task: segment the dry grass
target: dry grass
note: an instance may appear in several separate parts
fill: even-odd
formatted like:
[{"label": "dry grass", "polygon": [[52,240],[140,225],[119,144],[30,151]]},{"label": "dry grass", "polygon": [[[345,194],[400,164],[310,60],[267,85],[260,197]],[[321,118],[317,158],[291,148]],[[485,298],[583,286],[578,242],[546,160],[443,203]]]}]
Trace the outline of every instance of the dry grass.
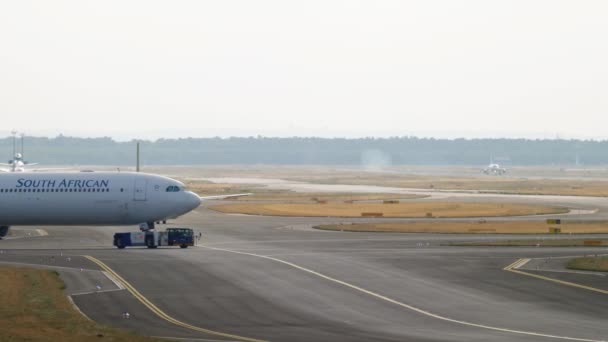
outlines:
[{"label": "dry grass", "polygon": [[595,257],[586,257],[576,258],[569,261],[566,268],[573,269],[582,270],[599,271],[608,272],[608,256],[597,256]]},{"label": "dry grass", "polygon": [[160,341],[111,328],[101,326],[86,319],[73,308],[62,291],[63,285],[56,272],[24,268],[0,267],[0,297],[2,301],[0,308],[0,341],[89,341],[93,340],[102,341]]},{"label": "dry grass", "polygon": [[[413,233],[439,233],[462,234],[486,234],[490,233],[501,234],[547,234],[550,226],[543,221],[509,221],[501,222],[472,221],[468,222],[411,222],[389,223],[367,223],[322,225],[314,228],[329,230],[367,232],[390,232]],[[561,224],[562,234],[581,234],[608,233],[608,222],[588,222],[586,223],[567,223]]]},{"label": "dry grass", "polygon": [[280,216],[316,217],[361,217],[362,213],[383,213],[383,217],[477,217],[500,216],[514,216],[540,214],[554,214],[567,212],[569,209],[558,207],[534,205],[501,203],[443,202],[407,202],[395,204],[371,203],[351,203],[303,204],[293,203],[289,204],[279,203],[254,203],[232,204],[212,206],[211,209],[226,213],[237,213],[257,215]]}]

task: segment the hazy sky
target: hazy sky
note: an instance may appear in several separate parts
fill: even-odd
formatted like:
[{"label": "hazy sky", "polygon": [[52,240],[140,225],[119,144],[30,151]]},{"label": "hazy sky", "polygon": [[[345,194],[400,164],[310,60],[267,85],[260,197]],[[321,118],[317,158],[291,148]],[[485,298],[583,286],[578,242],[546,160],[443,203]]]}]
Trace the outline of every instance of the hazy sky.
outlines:
[{"label": "hazy sky", "polygon": [[111,136],[119,139],[194,136],[362,136],[412,135],[446,137],[521,137],[608,138],[608,1],[494,1],[488,0],[474,1],[328,1],[149,1],[20,1],[0,2],[0,136],[14,129],[35,135]]}]

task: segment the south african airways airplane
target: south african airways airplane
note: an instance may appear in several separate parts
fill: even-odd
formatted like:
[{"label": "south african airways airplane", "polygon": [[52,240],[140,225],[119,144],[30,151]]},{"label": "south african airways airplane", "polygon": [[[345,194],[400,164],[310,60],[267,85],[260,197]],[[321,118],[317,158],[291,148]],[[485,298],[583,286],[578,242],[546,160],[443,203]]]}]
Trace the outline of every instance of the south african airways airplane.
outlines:
[{"label": "south african airways airplane", "polygon": [[0,238],[7,234],[10,226],[23,225],[139,225],[142,230],[154,229],[154,223],[178,217],[198,207],[202,200],[241,196],[249,194],[200,197],[196,194],[186,190],[184,184],[171,178],[151,174],[127,172],[74,172],[32,173],[0,173]]}]

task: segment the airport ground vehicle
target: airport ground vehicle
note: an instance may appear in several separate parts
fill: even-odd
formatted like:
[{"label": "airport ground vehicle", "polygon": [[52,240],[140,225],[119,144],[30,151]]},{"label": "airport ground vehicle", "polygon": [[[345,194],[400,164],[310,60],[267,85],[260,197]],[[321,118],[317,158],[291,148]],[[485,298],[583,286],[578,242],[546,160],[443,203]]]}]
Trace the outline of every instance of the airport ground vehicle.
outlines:
[{"label": "airport ground vehicle", "polygon": [[180,246],[180,248],[186,248],[194,245],[194,234],[192,229],[188,228],[167,228],[166,231],[150,231],[126,233],[115,233],[114,236],[113,244],[120,249],[130,246],[145,246],[149,248],[156,248],[159,246]]}]

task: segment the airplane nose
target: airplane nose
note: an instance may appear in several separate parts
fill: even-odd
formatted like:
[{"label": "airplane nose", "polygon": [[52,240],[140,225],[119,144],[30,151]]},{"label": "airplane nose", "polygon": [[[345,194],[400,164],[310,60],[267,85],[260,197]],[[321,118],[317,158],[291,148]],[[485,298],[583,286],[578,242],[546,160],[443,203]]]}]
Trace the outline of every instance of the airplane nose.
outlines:
[{"label": "airplane nose", "polygon": [[189,210],[192,210],[197,208],[201,203],[200,197],[196,194],[192,192],[188,191],[187,194],[187,199],[186,199]]}]

